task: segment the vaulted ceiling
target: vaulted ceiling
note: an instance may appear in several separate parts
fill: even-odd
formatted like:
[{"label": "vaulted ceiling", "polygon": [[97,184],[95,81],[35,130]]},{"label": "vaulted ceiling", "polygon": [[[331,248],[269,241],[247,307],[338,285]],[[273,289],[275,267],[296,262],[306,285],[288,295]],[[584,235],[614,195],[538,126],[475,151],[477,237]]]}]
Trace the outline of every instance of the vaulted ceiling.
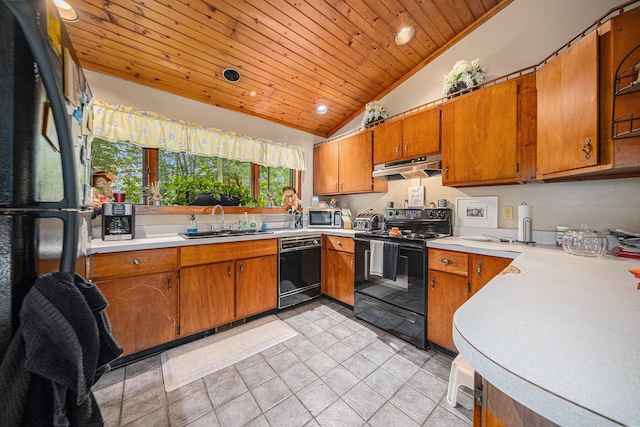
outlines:
[{"label": "vaulted ceiling", "polygon": [[[321,136],[328,137],[362,112],[366,103],[382,97],[420,69],[461,38],[514,0],[67,0],[79,13],[79,21],[65,24],[82,66],[88,69],[224,108],[248,114]],[[395,34],[409,24],[415,29],[415,37],[402,47],[394,42]],[[236,82],[229,82],[221,75],[227,67],[239,71],[241,78]],[[328,114],[318,115],[315,110],[322,103],[329,108]]]}]

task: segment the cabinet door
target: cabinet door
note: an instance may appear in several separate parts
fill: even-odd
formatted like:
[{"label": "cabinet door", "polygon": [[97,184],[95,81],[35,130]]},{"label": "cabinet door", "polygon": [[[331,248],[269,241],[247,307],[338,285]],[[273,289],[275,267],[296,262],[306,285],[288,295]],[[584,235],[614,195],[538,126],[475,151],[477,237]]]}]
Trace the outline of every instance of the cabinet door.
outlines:
[{"label": "cabinet door", "polygon": [[413,158],[425,155],[440,153],[440,107],[433,107],[409,116],[403,118],[403,131],[402,158]]},{"label": "cabinet door", "polygon": [[196,267],[181,268],[180,309],[180,325],[181,335],[185,336],[221,325],[233,321],[235,313],[235,274],[234,261],[209,264]]},{"label": "cabinet door", "polygon": [[455,352],[458,352],[453,342],[452,330],[453,328],[453,317],[456,310],[467,300],[468,292],[468,284],[467,277],[433,270],[429,269],[428,274],[427,319],[427,340]]},{"label": "cabinet door", "polygon": [[314,169],[313,176],[313,189],[315,195],[338,194],[338,163],[339,159],[338,155],[339,141],[334,141],[314,146],[313,153],[313,165]]},{"label": "cabinet door", "polygon": [[518,78],[475,91],[446,102],[442,108],[442,141],[443,171],[442,180],[444,185],[513,182],[517,180],[519,167],[518,122]]},{"label": "cabinet door", "polygon": [[277,255],[268,256],[237,260],[236,263],[236,297],[235,301],[236,313],[236,318],[243,318],[269,310],[273,309],[277,307]]},{"label": "cabinet door", "polygon": [[394,121],[383,123],[374,127],[373,132],[373,164],[377,165],[401,159],[403,155],[403,125],[402,120],[394,120]]},{"label": "cabinet door", "polygon": [[372,174],[373,170],[372,131],[364,131],[349,137],[339,140],[339,193],[348,193],[371,192],[373,188]]},{"label": "cabinet door", "polygon": [[96,283],[99,289],[103,293],[109,304],[106,310],[112,328],[112,332],[119,345],[124,348],[124,355],[135,353],[173,340],[177,338],[178,314],[178,281],[176,272],[169,272],[101,281]]},{"label": "cabinet door", "polygon": [[537,71],[537,177],[542,180],[545,174],[592,166],[598,164],[598,31],[594,31]]},{"label": "cabinet door", "polygon": [[352,253],[330,250],[324,250],[323,256],[322,292],[327,295],[351,306],[354,306],[354,256]]},{"label": "cabinet door", "polygon": [[473,296],[478,291],[492,279],[508,266],[513,260],[508,258],[504,258],[477,254],[469,254],[470,271],[469,272],[471,287],[471,293],[469,297]]}]

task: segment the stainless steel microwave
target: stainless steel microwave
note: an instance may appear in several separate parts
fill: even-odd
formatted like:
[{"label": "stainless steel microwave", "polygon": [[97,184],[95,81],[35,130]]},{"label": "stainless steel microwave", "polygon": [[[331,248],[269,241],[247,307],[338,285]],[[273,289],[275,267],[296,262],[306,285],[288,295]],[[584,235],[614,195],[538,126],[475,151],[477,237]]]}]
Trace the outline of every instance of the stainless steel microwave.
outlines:
[{"label": "stainless steel microwave", "polygon": [[325,228],[342,228],[341,211],[339,208],[308,208],[308,227]]}]

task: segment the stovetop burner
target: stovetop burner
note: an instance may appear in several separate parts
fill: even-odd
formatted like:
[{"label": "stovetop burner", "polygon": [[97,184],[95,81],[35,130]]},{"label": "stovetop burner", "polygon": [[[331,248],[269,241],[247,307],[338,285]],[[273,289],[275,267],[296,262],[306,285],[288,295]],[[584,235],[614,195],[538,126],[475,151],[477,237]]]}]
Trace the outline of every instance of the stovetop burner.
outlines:
[{"label": "stovetop burner", "polygon": [[[425,241],[441,237],[446,237],[452,235],[451,213],[451,209],[423,209],[385,209],[384,216],[384,228],[356,235],[358,237],[371,238],[389,240],[396,240],[425,242]],[[390,236],[389,232],[393,227],[397,227],[403,236]]]}]

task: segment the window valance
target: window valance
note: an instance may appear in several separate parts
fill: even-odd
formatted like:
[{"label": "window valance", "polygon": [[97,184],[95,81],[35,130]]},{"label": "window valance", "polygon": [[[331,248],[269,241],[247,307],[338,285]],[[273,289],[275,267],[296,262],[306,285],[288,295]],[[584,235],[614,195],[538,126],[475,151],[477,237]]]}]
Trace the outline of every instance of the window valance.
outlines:
[{"label": "window valance", "polygon": [[147,148],[160,148],[200,155],[213,156],[242,161],[246,161],[273,167],[283,167],[298,170],[306,170],[306,161],[303,147],[284,144],[265,139],[246,136],[212,127],[206,127],[180,120],[173,120],[155,113],[146,111],[137,111],[129,107],[109,104],[102,100],[95,100],[92,110],[92,128],[93,136],[110,141],[128,141],[133,144]]}]

